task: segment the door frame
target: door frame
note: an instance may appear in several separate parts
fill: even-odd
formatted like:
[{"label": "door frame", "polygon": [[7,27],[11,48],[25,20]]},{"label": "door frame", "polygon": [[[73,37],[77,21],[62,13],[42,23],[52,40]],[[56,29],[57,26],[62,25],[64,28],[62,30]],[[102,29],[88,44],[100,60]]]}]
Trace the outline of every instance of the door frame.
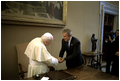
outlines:
[{"label": "door frame", "polygon": [[117,29],[119,29],[119,7],[112,4],[108,3],[104,1],[100,1],[100,11],[99,16],[100,20],[99,29],[98,36],[99,34],[98,39],[99,39],[98,42],[98,49],[97,47],[98,52],[102,52],[103,44],[103,40],[104,26],[104,19],[105,13],[109,14],[114,15],[114,21],[113,25],[114,23],[113,28],[114,33],[116,30]]}]

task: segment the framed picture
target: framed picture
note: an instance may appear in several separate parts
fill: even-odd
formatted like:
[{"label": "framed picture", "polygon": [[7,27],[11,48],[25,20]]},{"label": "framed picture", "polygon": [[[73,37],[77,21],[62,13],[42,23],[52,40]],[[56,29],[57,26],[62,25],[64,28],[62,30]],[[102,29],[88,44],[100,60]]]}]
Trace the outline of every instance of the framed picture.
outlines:
[{"label": "framed picture", "polygon": [[43,26],[61,27],[64,27],[66,24],[67,7],[67,1],[1,1],[1,23],[4,24],[11,24],[26,25]]}]

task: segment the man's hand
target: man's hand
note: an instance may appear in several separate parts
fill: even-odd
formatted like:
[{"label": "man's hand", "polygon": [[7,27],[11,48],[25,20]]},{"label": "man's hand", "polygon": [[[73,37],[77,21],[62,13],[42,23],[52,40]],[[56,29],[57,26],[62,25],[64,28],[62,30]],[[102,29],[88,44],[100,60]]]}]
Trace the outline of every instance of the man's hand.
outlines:
[{"label": "man's hand", "polygon": [[55,57],[57,58],[59,63],[61,63],[66,59],[59,57]]},{"label": "man's hand", "polygon": [[119,52],[116,52],[115,55],[119,56]]},{"label": "man's hand", "polygon": [[109,40],[110,42],[112,40],[110,36],[108,34]]},{"label": "man's hand", "polygon": [[54,57],[57,58],[57,59],[60,64],[61,57]]},{"label": "man's hand", "polygon": [[62,58],[60,59],[60,63],[64,62],[64,60],[66,59]]}]

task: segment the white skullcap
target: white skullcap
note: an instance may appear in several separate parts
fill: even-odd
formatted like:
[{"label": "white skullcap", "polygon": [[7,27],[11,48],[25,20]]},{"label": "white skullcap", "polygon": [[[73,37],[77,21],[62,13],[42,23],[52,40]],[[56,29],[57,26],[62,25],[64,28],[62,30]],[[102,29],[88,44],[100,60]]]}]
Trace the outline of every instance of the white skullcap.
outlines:
[{"label": "white skullcap", "polygon": [[52,38],[52,34],[48,32],[44,34],[44,36],[49,37],[51,36]]},{"label": "white skullcap", "polygon": [[53,37],[51,33],[48,32],[42,35],[42,39],[45,41],[49,41],[53,40]]}]

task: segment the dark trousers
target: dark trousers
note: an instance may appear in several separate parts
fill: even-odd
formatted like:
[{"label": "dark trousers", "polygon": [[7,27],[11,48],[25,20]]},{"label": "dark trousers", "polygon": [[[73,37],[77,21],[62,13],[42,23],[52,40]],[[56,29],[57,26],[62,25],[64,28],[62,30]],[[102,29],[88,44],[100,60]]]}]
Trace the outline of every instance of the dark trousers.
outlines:
[{"label": "dark trousers", "polygon": [[116,76],[119,77],[119,56],[116,56],[115,54],[113,61],[111,72],[111,74]]},{"label": "dark trousers", "polygon": [[111,73],[110,70],[110,68],[112,60],[113,56],[112,58],[112,53],[109,52],[107,55],[106,62],[106,73]]}]

